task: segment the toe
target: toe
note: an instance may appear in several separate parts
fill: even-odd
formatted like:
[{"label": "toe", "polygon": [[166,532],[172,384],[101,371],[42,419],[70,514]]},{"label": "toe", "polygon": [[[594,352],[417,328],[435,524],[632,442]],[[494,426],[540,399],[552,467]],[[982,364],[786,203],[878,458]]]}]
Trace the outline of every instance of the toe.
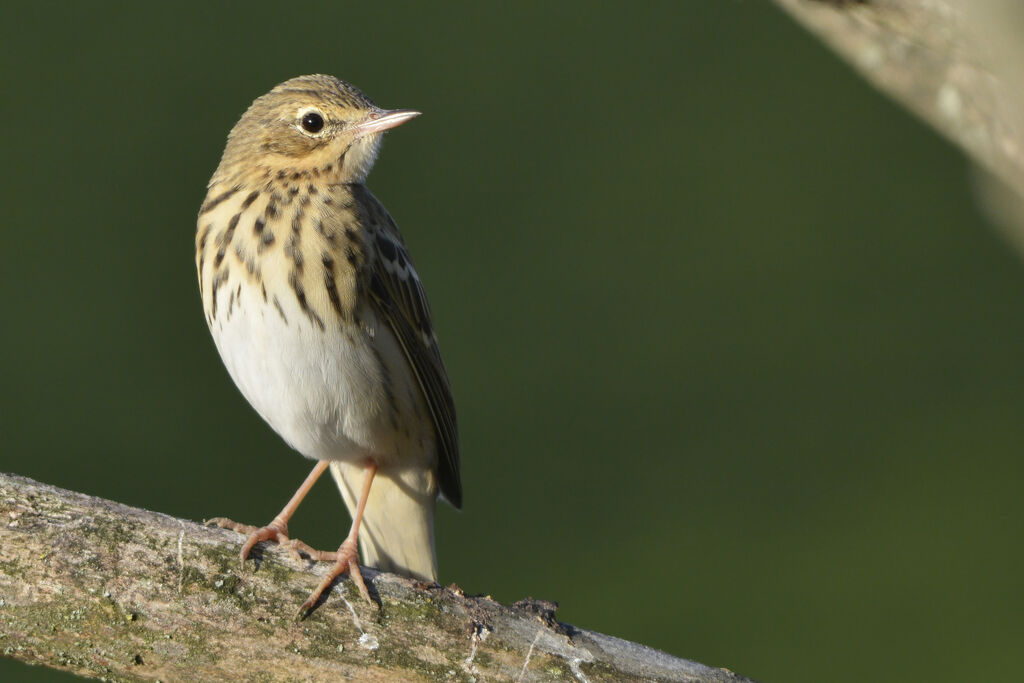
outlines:
[{"label": "toe", "polygon": [[332,551],[322,551],[314,548],[302,541],[297,539],[291,539],[282,546],[288,548],[293,557],[300,561],[305,556],[314,561],[320,561],[335,562],[337,559],[337,553]]},{"label": "toe", "polygon": [[355,585],[356,585],[361,595],[366,602],[373,604],[373,600],[371,598],[362,576],[357,560],[353,559],[349,561],[348,566],[350,577]]},{"label": "toe", "polygon": [[204,521],[204,526],[213,526],[232,530],[242,534],[252,534],[257,528],[253,526],[236,522],[228,518],[222,517],[216,517]]}]

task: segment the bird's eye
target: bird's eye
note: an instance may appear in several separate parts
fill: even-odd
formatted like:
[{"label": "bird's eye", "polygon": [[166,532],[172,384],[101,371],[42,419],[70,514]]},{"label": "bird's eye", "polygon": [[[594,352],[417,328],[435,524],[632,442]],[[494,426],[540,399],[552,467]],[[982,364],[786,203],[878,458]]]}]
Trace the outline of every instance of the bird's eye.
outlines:
[{"label": "bird's eye", "polygon": [[308,112],[302,117],[301,124],[302,128],[307,132],[312,133],[317,133],[324,127],[324,119],[319,113],[313,112]]}]

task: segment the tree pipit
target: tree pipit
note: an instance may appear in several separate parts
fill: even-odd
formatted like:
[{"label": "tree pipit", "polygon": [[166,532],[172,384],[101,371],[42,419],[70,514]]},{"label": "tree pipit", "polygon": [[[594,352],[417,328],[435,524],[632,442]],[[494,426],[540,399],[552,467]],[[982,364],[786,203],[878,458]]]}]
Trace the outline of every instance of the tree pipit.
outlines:
[{"label": "tree pipit", "polygon": [[[427,581],[437,580],[432,520],[438,492],[459,509],[462,499],[455,411],[448,378],[441,358],[424,290],[395,222],[364,184],[379,150],[382,134],[420,114],[410,110],[382,110],[354,86],[327,75],[310,75],[288,80],[254,101],[232,130],[198,217],[196,263],[207,323],[229,374],[250,404],[291,447],[317,463],[293,497],[269,525],[257,528],[219,518],[211,522],[250,534],[240,553],[243,563],[256,543],[271,539],[315,559],[335,562],[329,574],[299,610],[308,614],[335,578],[347,571],[365,598],[370,599],[356,559],[358,545],[364,564]],[[350,532],[336,552],[321,552],[288,536],[288,521],[311,487],[329,467],[353,519]]]}]

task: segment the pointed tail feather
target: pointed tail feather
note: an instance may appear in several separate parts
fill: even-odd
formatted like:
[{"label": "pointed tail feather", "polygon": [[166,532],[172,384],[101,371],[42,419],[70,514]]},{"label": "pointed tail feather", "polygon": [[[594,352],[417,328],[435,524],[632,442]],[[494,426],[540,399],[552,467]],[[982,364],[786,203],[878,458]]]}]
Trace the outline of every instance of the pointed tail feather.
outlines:
[{"label": "pointed tail feather", "polygon": [[[358,535],[363,564],[384,571],[393,572],[426,581],[436,581],[437,576],[433,532],[433,519],[437,493],[436,474],[419,468],[379,470],[374,478]],[[366,469],[361,465],[342,462],[331,462],[330,469],[351,515],[355,512]]]}]

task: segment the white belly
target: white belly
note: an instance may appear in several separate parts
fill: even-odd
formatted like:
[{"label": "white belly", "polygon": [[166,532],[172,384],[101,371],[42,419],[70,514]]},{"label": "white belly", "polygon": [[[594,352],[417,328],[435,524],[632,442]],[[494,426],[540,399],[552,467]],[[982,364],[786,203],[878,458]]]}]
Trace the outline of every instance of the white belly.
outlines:
[{"label": "white belly", "polygon": [[326,321],[324,331],[304,314],[294,296],[278,296],[279,312],[272,295],[267,303],[256,287],[243,288],[234,302],[221,304],[210,330],[228,372],[250,404],[290,446],[312,459],[359,462],[372,457],[382,468],[394,463],[430,463],[433,459],[433,432],[418,388],[413,384],[408,367],[392,334],[368,309],[362,312],[362,326],[343,325],[334,317]]}]

